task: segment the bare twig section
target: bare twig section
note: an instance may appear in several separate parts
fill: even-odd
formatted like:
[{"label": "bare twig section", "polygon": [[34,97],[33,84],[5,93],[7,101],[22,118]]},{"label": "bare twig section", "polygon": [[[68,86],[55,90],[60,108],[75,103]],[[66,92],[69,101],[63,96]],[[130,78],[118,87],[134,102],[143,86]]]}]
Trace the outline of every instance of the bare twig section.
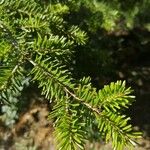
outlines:
[{"label": "bare twig section", "polygon": [[101,113],[101,111],[97,108],[93,107],[89,104],[85,102],[81,99],[71,92],[65,87],[64,90],[69,93],[72,97],[79,101],[93,111],[100,115]]}]

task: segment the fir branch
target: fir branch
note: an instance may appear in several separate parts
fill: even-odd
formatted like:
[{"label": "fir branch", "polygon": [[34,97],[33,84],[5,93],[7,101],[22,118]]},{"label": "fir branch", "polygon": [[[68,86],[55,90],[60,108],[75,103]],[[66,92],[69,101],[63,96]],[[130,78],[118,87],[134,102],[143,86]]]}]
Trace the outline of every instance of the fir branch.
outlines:
[{"label": "fir branch", "polygon": [[71,87],[68,87],[68,85],[66,85],[58,79],[54,77],[56,76],[55,75],[49,72],[42,67],[40,66],[32,60],[29,60],[29,62],[35,66],[37,66],[43,69],[44,72],[47,72],[45,73],[51,77],[49,78],[54,78],[54,80],[60,84],[63,88],[64,92],[65,91],[80,103],[84,105],[94,112],[95,112],[100,115],[101,112],[100,109],[92,107],[92,106],[84,101],[87,101],[78,97],[74,94],[75,93],[70,92],[74,90],[69,88]]},{"label": "fir branch", "polygon": [[[21,65],[17,64],[12,70],[9,74],[10,75],[7,75],[7,80],[6,77],[4,77],[6,76],[2,77],[6,79],[6,82],[2,83],[2,86],[0,87],[0,91],[4,90],[10,82],[10,81],[12,77],[15,73],[19,67]],[[3,69],[5,68],[0,66],[0,69],[2,69],[5,70]]]},{"label": "fir branch", "polygon": [[133,139],[133,137],[136,138],[141,137],[141,134],[142,133],[133,131],[132,126],[127,124],[130,119],[129,116],[127,119],[125,115],[119,115],[111,112],[107,112],[103,111],[101,114],[101,116],[98,116],[96,113],[96,117],[99,125],[98,125],[100,132],[103,132],[105,134],[106,138],[106,143],[111,140],[112,140],[113,145],[114,149],[120,150],[121,149],[127,145],[133,145],[135,146],[137,142]]},{"label": "fir branch", "polygon": [[107,110],[112,109],[113,111],[117,111],[117,109],[121,109],[122,107],[127,108],[128,108],[128,107],[133,101],[135,97],[136,96],[129,95],[133,92],[130,87],[126,89],[125,86],[126,85],[125,81],[121,82],[123,81],[118,81],[115,83],[111,83],[110,85],[104,86],[104,88],[98,92],[99,97],[100,101],[98,102],[101,107],[105,107]]},{"label": "fir branch", "polygon": [[[84,5],[78,0],[77,4],[74,2],[66,1],[65,4],[60,2],[44,2],[32,0],[31,1],[17,0],[6,0],[0,7],[1,12],[0,29],[1,31],[0,36],[7,41],[6,45],[11,45],[12,49],[9,49],[12,55],[9,55],[11,60],[10,63],[6,62],[9,66],[1,65],[10,68],[10,72],[6,70],[6,68],[1,67],[2,80],[5,81],[0,89],[0,100],[10,100],[12,105],[16,106],[17,102],[16,98],[20,95],[24,87],[24,81],[28,72],[32,77],[32,81],[38,81],[38,88],[42,89],[41,94],[45,96],[45,98],[53,102],[52,112],[50,114],[50,118],[54,120],[55,135],[55,139],[58,140],[58,149],[71,150],[80,149],[84,149],[84,143],[88,131],[86,127],[92,126],[95,121],[98,123],[98,128],[106,137],[106,141],[112,140],[114,149],[121,150],[123,149],[123,145],[130,144],[134,144],[132,140],[140,135],[133,131],[131,125],[126,124],[129,119],[119,113],[121,109],[126,108],[132,103],[134,97],[131,94],[132,90],[125,87],[125,82],[120,81],[114,82],[100,90],[99,91],[91,85],[89,78],[84,78],[80,81],[76,81],[68,70],[69,70],[66,62],[74,61],[72,59],[73,53],[75,48],[86,43],[88,34],[81,30],[78,25],[74,25],[65,17],[70,15],[72,10],[78,11],[82,5],[88,9],[92,15],[87,20],[83,20],[83,24],[85,24],[88,29],[86,29],[90,35],[93,30],[98,31],[102,28],[109,31],[115,27],[115,19],[118,19],[118,11],[114,10],[109,6],[102,2],[91,2],[87,0],[84,0]],[[101,12],[103,17],[103,23],[98,25],[97,18],[101,19]],[[13,97],[15,101],[11,101],[11,97]],[[98,10],[100,6],[102,10]],[[5,111],[7,114],[7,109]]]}]

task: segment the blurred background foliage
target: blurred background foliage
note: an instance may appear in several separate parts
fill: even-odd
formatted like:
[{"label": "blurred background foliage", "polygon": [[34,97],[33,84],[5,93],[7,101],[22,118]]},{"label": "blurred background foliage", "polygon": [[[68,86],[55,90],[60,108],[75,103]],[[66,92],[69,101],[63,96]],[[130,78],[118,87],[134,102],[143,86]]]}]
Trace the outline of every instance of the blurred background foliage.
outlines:
[{"label": "blurred background foliage", "polygon": [[[150,136],[150,108],[149,110],[150,102],[150,0],[110,0],[71,0],[42,0],[38,0],[41,4],[50,2],[57,5],[51,9],[59,10],[57,12],[58,14],[60,9],[64,12],[62,16],[67,23],[77,25],[83,30],[87,32],[88,38],[86,45],[81,46],[77,46],[75,54],[72,59],[73,61],[68,64],[70,67],[75,78],[79,79],[85,76],[91,76],[93,85],[99,89],[111,81],[115,81],[119,79],[127,81],[128,85],[132,86],[135,91],[135,95],[137,96],[137,100],[127,113],[130,113],[134,125],[139,127],[144,133],[145,138]],[[17,95],[11,100],[19,105],[24,107],[26,105],[26,109],[21,108],[19,111],[12,107],[5,108],[9,106],[3,106],[1,110],[1,117],[5,124],[12,126],[15,121],[13,120],[19,120],[17,114],[17,110],[22,114],[30,110],[29,103],[33,104],[25,94],[23,94],[24,97],[19,101],[16,99]],[[35,86],[26,88],[23,92],[26,93],[30,92],[32,88],[33,93],[38,93],[38,90],[33,88]],[[91,140],[96,140],[98,135],[90,131]],[[27,84],[29,79],[25,79],[22,85]],[[0,45],[0,47],[6,48],[4,42],[4,45]],[[5,54],[1,51],[0,56]],[[22,100],[26,98],[26,102]]]}]

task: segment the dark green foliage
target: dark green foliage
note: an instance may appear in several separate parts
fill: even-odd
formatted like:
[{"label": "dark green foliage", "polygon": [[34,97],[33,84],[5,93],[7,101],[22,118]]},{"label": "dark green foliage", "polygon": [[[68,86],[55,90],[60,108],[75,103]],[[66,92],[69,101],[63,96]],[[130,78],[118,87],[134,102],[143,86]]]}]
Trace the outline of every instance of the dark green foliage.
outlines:
[{"label": "dark green foliage", "polygon": [[[141,133],[134,132],[131,125],[128,125],[129,118],[122,114],[123,110],[132,104],[134,98],[131,94],[132,90],[126,87],[125,81],[121,81],[113,82],[109,85],[103,87],[103,89],[99,90],[92,86],[90,77],[83,77],[84,73],[80,72],[82,78],[78,80],[79,76],[79,69],[74,64],[76,64],[76,60],[74,56],[81,53],[82,49],[84,54],[86,47],[88,52],[91,48],[95,51],[98,47],[94,47],[96,40],[94,42],[95,34],[102,26],[106,31],[115,28],[115,21],[121,14],[117,15],[117,10],[112,11],[113,7],[108,5],[101,1],[100,3],[87,1],[66,1],[60,2],[52,1],[51,3],[47,1],[40,1],[32,0],[28,1],[22,0],[5,0],[0,6],[0,72],[0,98],[2,105],[2,111],[5,112],[6,120],[10,118],[6,114],[13,112],[10,120],[16,119],[18,101],[26,84],[36,82],[38,86],[41,90],[41,94],[52,103],[53,107],[52,112],[50,112],[49,118],[53,120],[55,129],[54,133],[58,149],[70,150],[79,149],[83,149],[88,136],[88,128],[96,124],[100,134],[107,140],[105,142],[112,141],[114,149],[120,150],[127,145],[134,145],[135,138],[139,137]],[[81,10],[81,6],[86,10],[85,13],[81,12],[85,18],[82,23],[77,20],[73,21],[72,17],[74,13],[78,14]],[[105,48],[100,53],[102,62],[106,61],[111,56]],[[11,125],[14,121],[7,123]],[[100,23],[96,21],[100,18]],[[90,58],[90,56],[84,56],[86,57]]]}]

